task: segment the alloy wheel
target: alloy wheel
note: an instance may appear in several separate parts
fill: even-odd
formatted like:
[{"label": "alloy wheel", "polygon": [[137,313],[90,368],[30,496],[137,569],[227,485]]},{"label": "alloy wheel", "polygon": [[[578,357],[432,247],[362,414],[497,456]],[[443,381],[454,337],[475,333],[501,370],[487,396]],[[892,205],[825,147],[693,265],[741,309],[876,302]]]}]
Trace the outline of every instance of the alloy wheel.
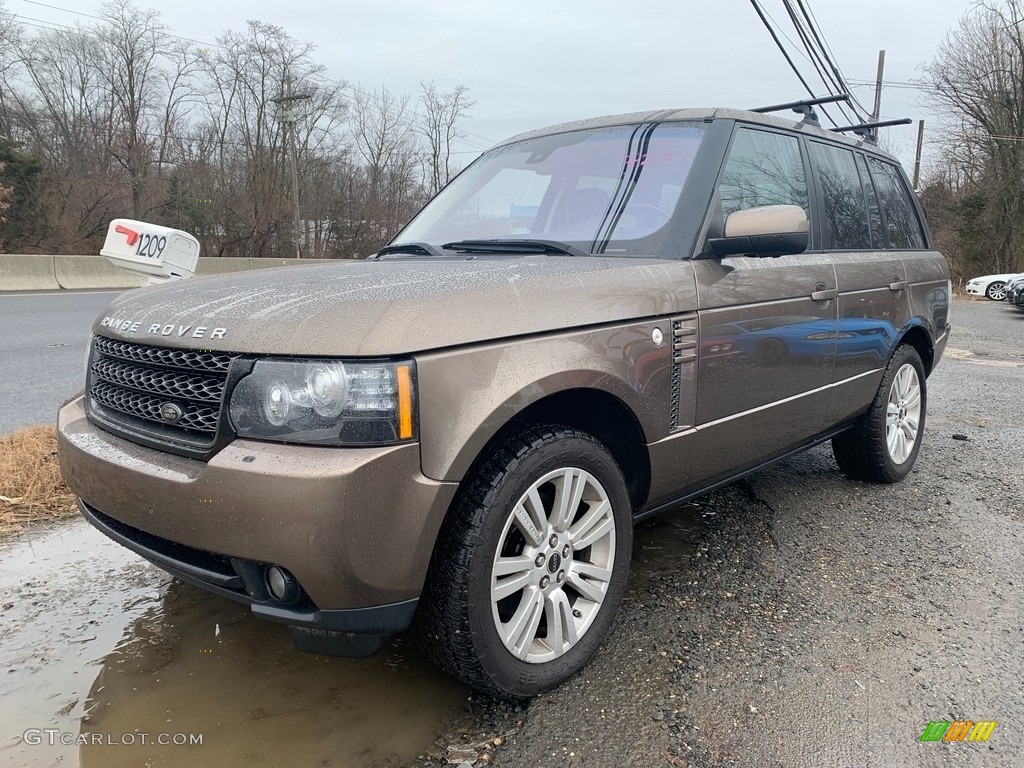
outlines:
[{"label": "alloy wheel", "polygon": [[891,386],[887,405],[886,426],[886,442],[889,455],[895,464],[900,465],[907,461],[911,455],[918,438],[921,417],[922,391],[917,371],[913,365],[904,364],[897,373]]},{"label": "alloy wheel", "polygon": [[603,605],[612,578],[616,543],[615,520],[607,492],[593,475],[579,468],[565,467],[549,472],[534,482],[513,507],[505,523],[492,566],[490,591],[494,624],[506,649],[515,657],[528,663],[546,663],[568,653],[587,632]]}]

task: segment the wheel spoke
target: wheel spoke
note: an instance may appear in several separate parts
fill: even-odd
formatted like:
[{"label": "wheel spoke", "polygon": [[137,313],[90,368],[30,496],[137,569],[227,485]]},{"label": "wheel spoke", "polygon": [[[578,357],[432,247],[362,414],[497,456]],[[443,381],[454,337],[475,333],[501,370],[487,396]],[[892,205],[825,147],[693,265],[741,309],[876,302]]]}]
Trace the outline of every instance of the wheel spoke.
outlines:
[{"label": "wheel spoke", "polygon": [[544,597],[542,592],[536,588],[526,593],[519,607],[509,622],[504,626],[506,646],[520,659],[525,659],[534,638],[544,611]]},{"label": "wheel spoke", "polygon": [[568,599],[563,590],[558,589],[547,596],[545,600],[545,615],[547,626],[547,634],[546,643],[552,651],[559,655],[573,646],[578,640],[576,625]]},{"label": "wheel spoke", "polygon": [[896,454],[894,457],[897,463],[903,463],[906,459],[908,453],[906,437],[902,429],[896,431]]},{"label": "wheel spoke", "polygon": [[499,557],[495,563],[493,573],[494,577],[507,576],[524,572],[529,572],[534,566],[534,561],[532,557],[524,555],[516,557]]},{"label": "wheel spoke", "polygon": [[590,582],[581,575],[577,569],[578,563],[573,563],[570,567],[567,577],[567,581],[583,598],[599,604],[604,601],[604,592],[596,582]]},{"label": "wheel spoke", "polygon": [[898,396],[900,400],[905,399],[909,386],[909,368],[905,366],[898,372],[897,379]]},{"label": "wheel spoke", "polygon": [[920,405],[921,399],[921,394],[920,387],[915,387],[906,400],[906,407],[909,412],[915,409]]},{"label": "wheel spoke", "polygon": [[525,588],[530,583],[531,575],[528,571],[500,580],[496,580],[492,590],[492,600],[497,602],[506,598]]},{"label": "wheel spoke", "polygon": [[552,508],[550,523],[556,532],[563,532],[571,522],[580,504],[587,482],[582,472],[572,469],[567,469],[556,487],[556,494]]},{"label": "wheel spoke", "polygon": [[589,509],[569,530],[574,549],[579,550],[584,549],[600,536],[593,536],[596,529],[602,529],[605,522],[611,522],[611,506],[607,500],[603,500]]},{"label": "wheel spoke", "polygon": [[520,504],[513,510],[516,526],[531,545],[535,547],[542,543],[547,525],[547,520],[543,507],[543,503],[534,487]]},{"label": "wheel spoke", "polygon": [[581,561],[576,561],[571,565],[570,570],[574,571],[581,576],[585,576],[588,580],[607,583],[611,580],[612,570],[595,564]]},{"label": "wheel spoke", "polygon": [[892,429],[887,430],[887,444],[890,456],[894,459],[898,461],[897,455],[898,435],[902,432],[894,426]]},{"label": "wheel spoke", "polygon": [[918,425],[917,421],[909,417],[904,422],[902,426],[902,430],[907,440],[913,442],[916,438],[918,430]]}]

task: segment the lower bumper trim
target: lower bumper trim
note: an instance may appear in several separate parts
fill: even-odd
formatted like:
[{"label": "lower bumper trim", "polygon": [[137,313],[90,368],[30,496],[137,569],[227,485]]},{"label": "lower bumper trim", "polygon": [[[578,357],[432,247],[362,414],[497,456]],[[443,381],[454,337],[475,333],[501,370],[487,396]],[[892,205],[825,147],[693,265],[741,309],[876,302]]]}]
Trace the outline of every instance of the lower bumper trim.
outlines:
[{"label": "lower bumper trim", "polygon": [[[418,605],[418,598],[385,605],[346,609],[321,609],[311,604],[291,606],[254,598],[246,588],[243,574],[238,572],[238,559],[199,550],[164,539],[120,522],[104,514],[79,498],[78,506],[84,518],[105,535],[181,580],[224,597],[249,605],[254,616],[262,619],[285,624],[292,628],[310,630],[299,635],[312,637],[322,634],[325,639],[339,633],[383,639],[390,635],[408,629]],[[355,643],[353,655],[366,655],[356,650],[361,643]],[[296,641],[302,651],[307,644]],[[375,643],[362,643],[368,648]]]}]

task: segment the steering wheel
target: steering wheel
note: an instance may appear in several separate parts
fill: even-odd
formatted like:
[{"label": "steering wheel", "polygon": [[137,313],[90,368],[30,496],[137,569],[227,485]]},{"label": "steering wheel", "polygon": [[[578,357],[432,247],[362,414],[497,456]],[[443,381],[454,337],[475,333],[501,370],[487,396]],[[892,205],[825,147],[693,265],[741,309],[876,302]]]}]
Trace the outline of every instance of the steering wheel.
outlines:
[{"label": "steering wheel", "polygon": [[652,231],[662,226],[670,220],[670,213],[659,207],[652,204],[640,203],[636,203],[628,206],[624,209],[624,214],[632,215],[650,227]]}]

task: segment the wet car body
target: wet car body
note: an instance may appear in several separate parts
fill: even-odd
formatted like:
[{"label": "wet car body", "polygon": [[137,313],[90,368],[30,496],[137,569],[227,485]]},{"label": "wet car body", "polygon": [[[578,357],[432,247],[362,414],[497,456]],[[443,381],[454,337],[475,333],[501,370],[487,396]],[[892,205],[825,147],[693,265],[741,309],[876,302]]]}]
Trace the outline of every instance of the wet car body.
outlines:
[{"label": "wet car body", "polygon": [[[303,649],[357,655],[370,653],[413,620],[431,573],[442,567],[437,543],[486,458],[509,433],[537,424],[565,425],[605,446],[621,473],[633,522],[848,431],[868,410],[897,348],[913,347],[927,375],[937,364],[949,333],[948,266],[930,244],[921,211],[897,162],[871,145],[786,119],[733,110],[684,110],[609,117],[537,131],[508,140],[468,169],[404,230],[379,260],[207,278],[124,294],[97,319],[86,392],[60,409],[60,463],[86,517],[102,531],[184,579],[250,605],[257,616],[287,624]],[[406,378],[407,405],[382,418],[392,433],[365,430],[355,413],[352,441],[321,425],[304,431],[242,434],[259,414],[238,397],[262,368],[328,365],[337,358],[386,383],[388,396],[402,397],[400,370]],[[801,189],[793,201],[806,212],[802,247],[792,252],[714,253],[710,244],[727,238],[731,213],[786,203],[786,190],[755,200],[742,174],[766,172],[755,157],[786,157]],[[862,222],[835,222],[834,179],[861,179]],[[570,152],[607,170],[603,174],[575,171],[569,188],[532,191],[539,182],[566,172],[550,158]],[[468,206],[473,182],[486,187],[508,169],[518,197]],[[280,598],[269,587],[274,566],[294,579]],[[508,244],[532,226],[546,238]],[[553,553],[537,560],[556,574],[559,558]],[[433,208],[446,216],[441,223],[423,222]],[[539,690],[529,674],[519,692]]]}]

